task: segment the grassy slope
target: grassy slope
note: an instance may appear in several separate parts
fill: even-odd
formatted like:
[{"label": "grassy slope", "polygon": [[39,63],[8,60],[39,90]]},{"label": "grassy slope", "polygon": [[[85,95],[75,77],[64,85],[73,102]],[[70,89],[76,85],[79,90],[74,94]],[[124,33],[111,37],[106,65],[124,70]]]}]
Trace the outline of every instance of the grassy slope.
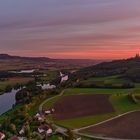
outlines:
[{"label": "grassy slope", "polygon": [[139,110],[140,108],[140,101],[136,104],[131,102],[128,98],[126,94],[122,94],[124,95],[115,96],[117,95],[112,95],[110,99],[111,102],[117,113],[118,114],[124,113],[132,110]]}]

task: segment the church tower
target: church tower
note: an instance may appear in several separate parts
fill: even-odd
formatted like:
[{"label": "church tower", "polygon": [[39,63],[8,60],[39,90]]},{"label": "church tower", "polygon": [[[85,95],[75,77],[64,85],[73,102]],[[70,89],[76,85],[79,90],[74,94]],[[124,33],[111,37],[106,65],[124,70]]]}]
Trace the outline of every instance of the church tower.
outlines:
[{"label": "church tower", "polygon": [[140,58],[140,56],[138,52],[135,57],[136,58]]}]

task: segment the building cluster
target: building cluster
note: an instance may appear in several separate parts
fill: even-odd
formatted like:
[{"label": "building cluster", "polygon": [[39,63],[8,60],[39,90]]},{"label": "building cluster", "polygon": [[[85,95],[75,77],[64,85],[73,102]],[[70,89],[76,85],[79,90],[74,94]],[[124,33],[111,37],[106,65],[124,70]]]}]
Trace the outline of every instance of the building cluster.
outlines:
[{"label": "building cluster", "polygon": [[[41,136],[42,140],[47,134],[47,136],[51,136],[53,134],[53,130],[50,124],[45,121],[46,120],[46,116],[49,115],[53,114],[55,110],[54,108],[50,108],[52,109],[43,110],[42,112],[38,112],[35,116],[36,121],[42,122],[41,123],[40,127],[39,125],[38,127],[35,133],[36,133]],[[26,140],[28,139],[22,136],[25,134],[25,127],[24,125],[18,133],[18,135],[13,136],[10,138],[8,139],[11,140]],[[4,133],[0,132],[0,140],[4,140],[6,136],[5,135]]]}]

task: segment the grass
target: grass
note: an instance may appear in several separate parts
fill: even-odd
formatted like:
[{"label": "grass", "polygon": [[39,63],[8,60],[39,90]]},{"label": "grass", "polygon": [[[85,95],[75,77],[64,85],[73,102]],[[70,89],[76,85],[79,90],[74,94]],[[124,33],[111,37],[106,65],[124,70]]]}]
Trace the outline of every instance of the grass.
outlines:
[{"label": "grass", "polygon": [[84,81],[87,82],[85,81],[89,82],[93,82],[102,81],[105,83],[116,84],[120,83],[118,84],[122,84],[128,82],[128,79],[121,78],[120,75],[115,75],[115,76],[101,77],[96,77],[90,78],[87,80]]},{"label": "grass", "polygon": [[54,135],[50,137],[49,136],[48,140],[59,140],[59,136],[58,135]]},{"label": "grass", "polygon": [[58,77],[59,75],[59,71],[55,70],[50,70],[45,72],[45,76],[41,77],[41,79],[45,81],[49,81]]},{"label": "grass", "polygon": [[114,95],[113,94],[110,98],[110,100],[117,113],[117,114],[121,114],[129,111],[135,110],[139,110],[140,108],[140,101],[136,104],[131,102],[128,98],[126,94],[122,94],[124,95],[118,95],[120,96]]},{"label": "grass", "polygon": [[55,122],[55,120],[53,121],[57,124],[63,126],[67,128],[78,128],[86,126],[93,124],[95,124],[110,118],[115,116],[117,114],[113,113],[109,113],[109,114],[98,115],[90,116],[83,117],[71,119],[65,120],[59,120],[61,121],[57,120]]},{"label": "grass", "polygon": [[39,107],[41,103],[45,100],[47,99],[45,98],[49,98],[53,97],[50,95],[49,96],[47,92],[42,92],[42,96],[40,98],[39,95],[32,100],[32,101],[34,104],[33,105],[28,112],[32,117],[39,111]]},{"label": "grass", "polygon": [[44,108],[49,108],[53,107],[54,103],[56,102],[61,98],[63,97],[61,96],[58,97],[58,96],[54,98],[47,102],[43,107]]},{"label": "grass", "polygon": [[86,80],[84,80],[80,82],[81,84],[86,86],[87,85],[95,84],[96,85],[104,85],[104,86],[108,85],[118,87],[124,86],[122,85],[129,83],[133,83],[131,80],[124,78],[121,77],[121,75],[114,75],[116,76],[101,77],[92,77]]},{"label": "grass", "polygon": [[68,95],[79,94],[121,94],[128,93],[128,92],[132,90],[130,89],[114,89],[100,88],[73,88],[69,89],[65,90],[65,91],[64,95]]}]

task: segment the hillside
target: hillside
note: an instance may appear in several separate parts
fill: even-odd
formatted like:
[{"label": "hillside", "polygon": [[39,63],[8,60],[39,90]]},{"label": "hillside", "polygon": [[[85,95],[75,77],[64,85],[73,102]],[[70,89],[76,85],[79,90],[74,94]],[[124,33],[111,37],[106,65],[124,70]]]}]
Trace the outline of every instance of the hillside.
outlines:
[{"label": "hillside", "polygon": [[86,79],[92,77],[103,77],[107,76],[120,75],[124,77],[128,78],[136,82],[140,82],[140,57],[138,56],[135,57],[127,59],[120,60],[116,60],[109,62],[105,62],[92,66],[91,66],[84,68],[80,69],[80,70],[73,74],[73,77],[81,78],[82,76],[82,79]]}]

